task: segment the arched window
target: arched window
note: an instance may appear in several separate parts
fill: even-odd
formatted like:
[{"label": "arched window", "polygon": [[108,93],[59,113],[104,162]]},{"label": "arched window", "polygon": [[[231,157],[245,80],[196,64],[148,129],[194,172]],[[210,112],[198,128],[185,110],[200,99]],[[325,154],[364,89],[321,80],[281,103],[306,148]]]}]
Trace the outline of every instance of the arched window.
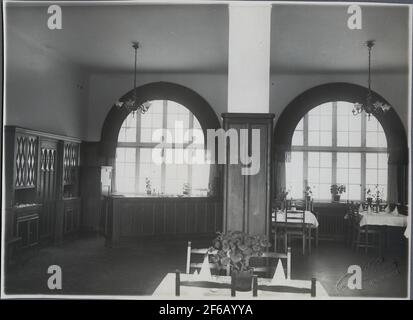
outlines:
[{"label": "arched window", "polygon": [[291,153],[286,165],[286,188],[290,190],[290,195],[294,198],[303,198],[305,186],[310,186],[315,199],[323,200],[331,199],[330,186],[334,184],[344,184],[346,189],[341,198],[345,200],[365,200],[368,188],[373,192],[379,190],[382,194],[381,198],[385,200],[387,196],[388,154],[386,137],[382,127],[373,115],[369,120],[365,113],[355,116],[352,113],[353,104],[343,101],[335,101],[322,104],[312,109],[301,119],[296,127],[292,140]]},{"label": "arched window", "polygon": [[[209,165],[201,163],[204,156],[204,138],[199,121],[187,108],[180,104],[170,100],[151,100],[149,110],[144,114],[137,112],[134,116],[131,112],[124,121],[119,132],[116,152],[115,175],[116,192],[123,193],[147,194],[149,189],[152,195],[169,196],[181,195],[206,196],[208,192],[209,174]],[[188,161],[188,155],[195,161]]]}]

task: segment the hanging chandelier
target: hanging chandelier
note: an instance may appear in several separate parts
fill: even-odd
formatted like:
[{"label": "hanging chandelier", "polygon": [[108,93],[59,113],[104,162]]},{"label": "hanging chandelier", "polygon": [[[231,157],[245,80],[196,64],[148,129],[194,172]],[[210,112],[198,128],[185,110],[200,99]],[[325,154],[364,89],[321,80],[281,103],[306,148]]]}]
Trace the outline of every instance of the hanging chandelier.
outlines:
[{"label": "hanging chandelier", "polygon": [[372,102],[371,79],[371,50],[375,43],[375,40],[370,40],[365,43],[368,49],[368,91],[365,103],[364,105],[358,102],[354,103],[354,106],[352,112],[355,116],[359,114],[364,111],[367,115],[368,119],[370,119],[371,114],[386,113],[392,106],[385,104],[380,101]]},{"label": "hanging chandelier", "polygon": [[116,107],[120,109],[125,109],[129,112],[132,112],[134,116],[134,113],[139,110],[143,115],[149,109],[150,105],[151,105],[149,101],[147,101],[143,103],[138,102],[137,97],[136,77],[137,73],[137,51],[139,47],[139,42],[132,42],[132,46],[135,52],[134,74],[134,79],[133,94],[132,99],[129,99],[125,101],[117,101],[115,104]]}]

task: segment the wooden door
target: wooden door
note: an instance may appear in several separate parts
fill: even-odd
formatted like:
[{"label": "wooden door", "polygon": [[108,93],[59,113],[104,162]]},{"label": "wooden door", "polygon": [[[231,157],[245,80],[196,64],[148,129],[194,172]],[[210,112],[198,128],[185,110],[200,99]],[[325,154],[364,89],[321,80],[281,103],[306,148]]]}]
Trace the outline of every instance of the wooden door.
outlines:
[{"label": "wooden door", "polygon": [[38,198],[43,207],[41,211],[40,218],[39,234],[41,239],[49,238],[54,236],[56,216],[56,203],[58,188],[57,180],[58,162],[58,142],[54,140],[40,140],[40,154],[39,177]]}]

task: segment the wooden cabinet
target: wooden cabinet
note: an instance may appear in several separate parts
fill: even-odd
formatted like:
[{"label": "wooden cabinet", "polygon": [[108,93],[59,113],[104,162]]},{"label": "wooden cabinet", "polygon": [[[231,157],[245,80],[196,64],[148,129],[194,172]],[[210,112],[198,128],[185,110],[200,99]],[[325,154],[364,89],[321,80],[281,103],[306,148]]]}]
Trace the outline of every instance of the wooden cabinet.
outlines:
[{"label": "wooden cabinet", "polygon": [[37,166],[38,140],[37,136],[28,135],[23,133],[17,132],[15,136],[15,145],[14,178],[14,185],[16,189],[25,188],[33,188],[36,186]]},{"label": "wooden cabinet", "polygon": [[[20,247],[32,247],[40,241],[55,241],[62,238],[63,233],[69,233],[79,230],[80,220],[79,173],[80,140],[14,126],[6,126],[4,131],[5,135],[5,192],[6,244],[14,244],[19,243]],[[63,219],[66,223],[63,229]]]},{"label": "wooden cabinet", "polygon": [[58,179],[58,163],[59,159],[58,152],[58,141],[45,137],[40,137],[40,151],[38,172],[39,176],[37,190],[37,194],[38,202],[42,204],[42,209],[40,213],[40,236],[42,240],[49,240],[53,238],[56,219],[56,202],[59,196]]},{"label": "wooden cabinet", "polygon": [[64,202],[63,209],[63,235],[66,235],[71,234],[78,231],[80,226],[80,198],[74,198],[72,199],[66,199],[62,202]]},{"label": "wooden cabinet", "polygon": [[39,213],[41,209],[41,205],[27,205],[29,206],[17,207],[15,208],[16,224],[16,228],[15,233],[18,238],[20,238],[20,247],[25,248],[32,247],[38,244],[39,240]]},{"label": "wooden cabinet", "polygon": [[80,147],[79,143],[67,141],[63,141],[63,166],[62,170],[63,174],[62,178],[63,188],[63,197],[73,197],[78,196],[79,170],[79,165]]}]

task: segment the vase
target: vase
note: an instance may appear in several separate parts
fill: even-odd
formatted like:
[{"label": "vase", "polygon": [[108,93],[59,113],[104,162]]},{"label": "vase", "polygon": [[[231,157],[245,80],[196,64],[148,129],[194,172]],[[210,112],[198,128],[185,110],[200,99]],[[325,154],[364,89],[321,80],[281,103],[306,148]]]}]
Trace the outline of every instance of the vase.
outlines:
[{"label": "vase", "polygon": [[253,274],[252,270],[249,270],[245,271],[234,271],[235,281],[235,289],[238,291],[251,291],[252,289],[252,280]]},{"label": "vase", "polygon": [[338,202],[340,201],[341,195],[339,194],[334,194],[333,197],[333,201]]}]

